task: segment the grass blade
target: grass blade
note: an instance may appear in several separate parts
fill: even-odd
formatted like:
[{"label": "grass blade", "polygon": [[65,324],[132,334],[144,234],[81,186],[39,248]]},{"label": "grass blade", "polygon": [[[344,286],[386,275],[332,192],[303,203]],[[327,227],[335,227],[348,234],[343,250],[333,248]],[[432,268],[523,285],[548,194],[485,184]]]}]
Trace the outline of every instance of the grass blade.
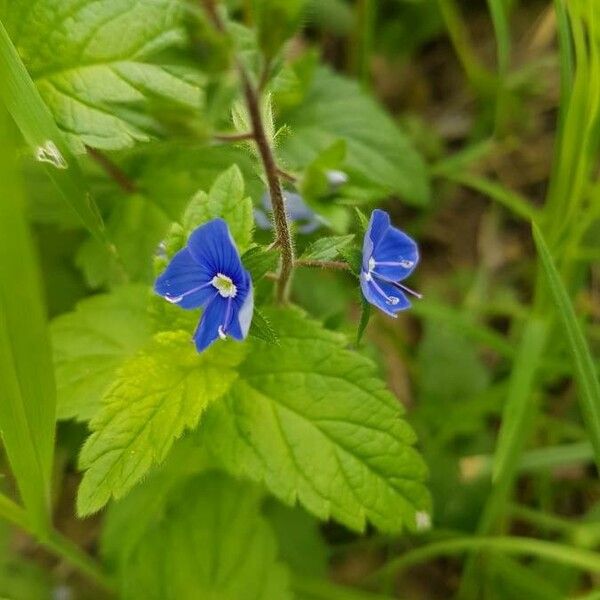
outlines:
[{"label": "grass blade", "polygon": [[49,530],[50,484],[53,454],[56,399],[54,377],[38,270],[32,242],[25,217],[23,200],[20,193],[9,135],[8,116],[0,110],[0,178],[0,312],[0,427],[7,455],[17,482],[33,530],[42,537]]},{"label": "grass blade", "polygon": [[566,289],[561,279],[543,235],[538,226],[534,223],[532,228],[536,246],[552,297],[558,310],[558,314],[564,328],[574,361],[575,373],[579,389],[579,397],[584,420],[595,454],[596,465],[600,471],[600,385],[595,369],[594,361],[576,316],[575,311]]},{"label": "grass blade", "polygon": [[553,542],[524,537],[510,536],[512,537],[499,536],[497,537],[461,537],[448,540],[436,541],[406,552],[401,556],[390,561],[370,578],[385,577],[440,556],[460,554],[468,550],[496,550],[513,556],[532,556],[560,564],[567,565],[594,573],[600,572],[600,554],[587,550]]},{"label": "grass blade", "polygon": [[466,187],[470,188],[487,196],[513,213],[517,216],[527,221],[531,221],[537,216],[538,212],[536,208],[526,198],[520,194],[486,178],[466,173],[457,172],[453,173],[444,173],[448,179]]},{"label": "grass blade", "polygon": [[535,413],[532,395],[534,390],[535,379],[542,357],[547,331],[546,323],[538,318],[532,318],[527,324],[514,363],[514,367],[511,374],[507,399],[503,408],[502,423],[498,438],[496,451],[494,457],[493,478],[495,482],[506,479],[511,479],[516,470],[519,458],[524,445],[531,420]]},{"label": "grass blade", "polygon": [[77,162],[66,143],[63,136],[34,84],[1,22],[0,23],[0,97],[17,125],[36,158],[41,163],[67,203],[78,215],[85,226],[99,241],[106,243],[106,237],[102,220],[92,200]]}]

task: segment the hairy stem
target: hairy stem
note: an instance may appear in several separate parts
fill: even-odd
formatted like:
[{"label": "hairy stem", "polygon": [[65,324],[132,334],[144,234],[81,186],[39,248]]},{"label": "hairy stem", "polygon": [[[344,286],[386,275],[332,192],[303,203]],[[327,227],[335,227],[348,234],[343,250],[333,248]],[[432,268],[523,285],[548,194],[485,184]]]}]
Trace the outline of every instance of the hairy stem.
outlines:
[{"label": "hairy stem", "polygon": [[315,267],[327,269],[346,270],[350,269],[349,265],[345,262],[341,261],[327,261],[307,259],[300,259],[294,262],[296,266]]},{"label": "hairy stem", "polygon": [[233,142],[244,141],[254,139],[254,132],[248,132],[246,133],[219,133],[213,134],[214,140],[218,141],[229,142]]},{"label": "hairy stem", "polygon": [[281,253],[281,261],[277,284],[277,297],[280,302],[284,302],[287,297],[288,288],[294,265],[294,252],[290,229],[287,217],[282,189],[279,177],[279,171],[268,139],[265,132],[257,91],[252,84],[244,68],[240,66],[239,69],[248,110],[253,129],[255,142],[259,152],[267,180],[272,207],[274,224],[276,232],[276,241]]},{"label": "hairy stem", "polygon": [[[286,302],[294,264],[294,250],[280,179],[280,172],[275,160],[272,148],[265,130],[260,104],[260,91],[252,82],[248,73],[241,61],[237,60],[237,67],[252,128],[252,136],[257,147],[265,174],[272,206],[274,225],[276,234],[274,245],[280,249],[281,260],[276,285],[276,291],[278,302]],[[226,26],[221,18],[216,0],[202,0],[205,11],[217,30],[226,33]]]}]

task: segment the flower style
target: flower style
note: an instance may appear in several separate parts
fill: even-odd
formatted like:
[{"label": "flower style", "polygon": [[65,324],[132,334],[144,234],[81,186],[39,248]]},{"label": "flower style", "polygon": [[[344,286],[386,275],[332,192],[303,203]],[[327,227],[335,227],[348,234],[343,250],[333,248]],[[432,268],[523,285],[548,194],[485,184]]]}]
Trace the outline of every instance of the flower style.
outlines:
[{"label": "flower style", "polygon": [[204,310],[194,338],[198,352],[202,352],[218,338],[224,339],[229,335],[238,340],[246,339],[253,314],[253,289],[250,275],[243,267],[236,247],[225,221],[217,218],[197,228],[190,236],[186,247],[175,255],[163,273],[157,278],[154,288],[157,294],[185,309],[194,309],[202,306]]},{"label": "flower style", "polygon": [[407,235],[391,225],[389,215],[384,211],[377,209],[372,213],[368,228],[364,236],[360,281],[363,294],[367,301],[392,317],[397,317],[396,313],[409,308],[411,304],[406,295],[408,293],[418,298],[422,296],[400,283],[412,273],[419,260],[418,245]]}]

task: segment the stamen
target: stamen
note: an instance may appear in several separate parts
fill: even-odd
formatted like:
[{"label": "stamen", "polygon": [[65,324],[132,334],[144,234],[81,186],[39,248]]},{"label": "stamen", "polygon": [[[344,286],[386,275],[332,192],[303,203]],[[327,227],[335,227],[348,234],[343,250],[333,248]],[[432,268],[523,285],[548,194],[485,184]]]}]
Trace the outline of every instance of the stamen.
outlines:
[{"label": "stamen", "polygon": [[375,288],[378,293],[385,299],[387,303],[391,305],[395,305],[399,303],[400,299],[394,296],[388,296],[380,286],[376,282],[375,278],[370,278],[371,283]]},{"label": "stamen", "polygon": [[231,278],[221,273],[217,273],[212,279],[211,283],[218,291],[221,296],[225,298],[232,298],[236,296],[237,292],[237,287],[233,282]]},{"label": "stamen", "polygon": [[415,262],[407,259],[401,259],[398,261],[374,261],[374,266],[388,266],[392,267],[399,266],[406,269],[410,268],[414,266]]},{"label": "stamen", "polygon": [[227,330],[229,326],[232,316],[232,309],[233,297],[229,297],[228,300],[223,324],[219,326],[218,330],[218,334],[221,339],[226,339],[227,335]]},{"label": "stamen", "polygon": [[191,294],[209,286],[211,282],[207,283],[192,289],[178,296],[173,296],[167,292],[165,295],[165,299],[171,303],[175,304],[181,301],[185,297]]},{"label": "stamen", "polygon": [[418,299],[422,299],[423,295],[402,284],[398,282],[389,282],[396,287],[409,294],[417,298]]}]

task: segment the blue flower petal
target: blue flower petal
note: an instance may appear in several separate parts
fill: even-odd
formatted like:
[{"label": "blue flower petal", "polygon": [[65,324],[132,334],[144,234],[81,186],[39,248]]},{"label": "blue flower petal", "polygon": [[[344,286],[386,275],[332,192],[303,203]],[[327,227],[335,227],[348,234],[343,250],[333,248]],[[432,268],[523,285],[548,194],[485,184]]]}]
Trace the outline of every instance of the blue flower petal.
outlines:
[{"label": "blue flower petal", "polygon": [[381,239],[390,226],[390,219],[387,213],[376,208],[372,213],[370,219],[364,238],[363,244],[362,263],[362,267],[364,271],[369,271],[369,259],[372,257],[374,249],[377,244]]},{"label": "blue flower petal", "polygon": [[369,279],[366,272],[362,272],[360,278],[361,288],[364,296],[370,303],[392,317],[396,317],[396,313],[407,309],[412,305],[404,293],[391,284],[373,277]]},{"label": "blue flower petal", "polygon": [[243,269],[239,255],[226,223],[223,219],[217,218],[197,228],[191,235],[188,241],[188,247],[193,258],[214,274],[220,273],[225,274],[234,280],[242,278]]},{"label": "blue flower petal", "polygon": [[416,267],[419,260],[419,254],[417,244],[405,233],[394,227],[389,227],[374,247],[372,255],[375,261],[374,271],[385,279],[389,279],[393,281],[400,281],[409,276]]},{"label": "blue flower petal", "polygon": [[237,340],[242,340],[246,338],[250,327],[254,308],[254,300],[252,287],[251,285],[241,306],[237,305],[236,308],[236,312],[226,333]]},{"label": "blue flower petal", "polygon": [[194,339],[197,351],[201,352],[210,346],[214,341],[220,337],[219,333],[219,329],[224,322],[226,316],[228,304],[228,300],[220,296],[216,291],[212,299],[207,305],[203,313],[198,327],[194,335]]},{"label": "blue flower petal", "polygon": [[188,249],[184,248],[175,255],[164,272],[157,278],[154,288],[156,293],[186,309],[192,309],[201,306],[213,293],[214,289],[210,283],[213,275],[203,266],[195,261]]}]

